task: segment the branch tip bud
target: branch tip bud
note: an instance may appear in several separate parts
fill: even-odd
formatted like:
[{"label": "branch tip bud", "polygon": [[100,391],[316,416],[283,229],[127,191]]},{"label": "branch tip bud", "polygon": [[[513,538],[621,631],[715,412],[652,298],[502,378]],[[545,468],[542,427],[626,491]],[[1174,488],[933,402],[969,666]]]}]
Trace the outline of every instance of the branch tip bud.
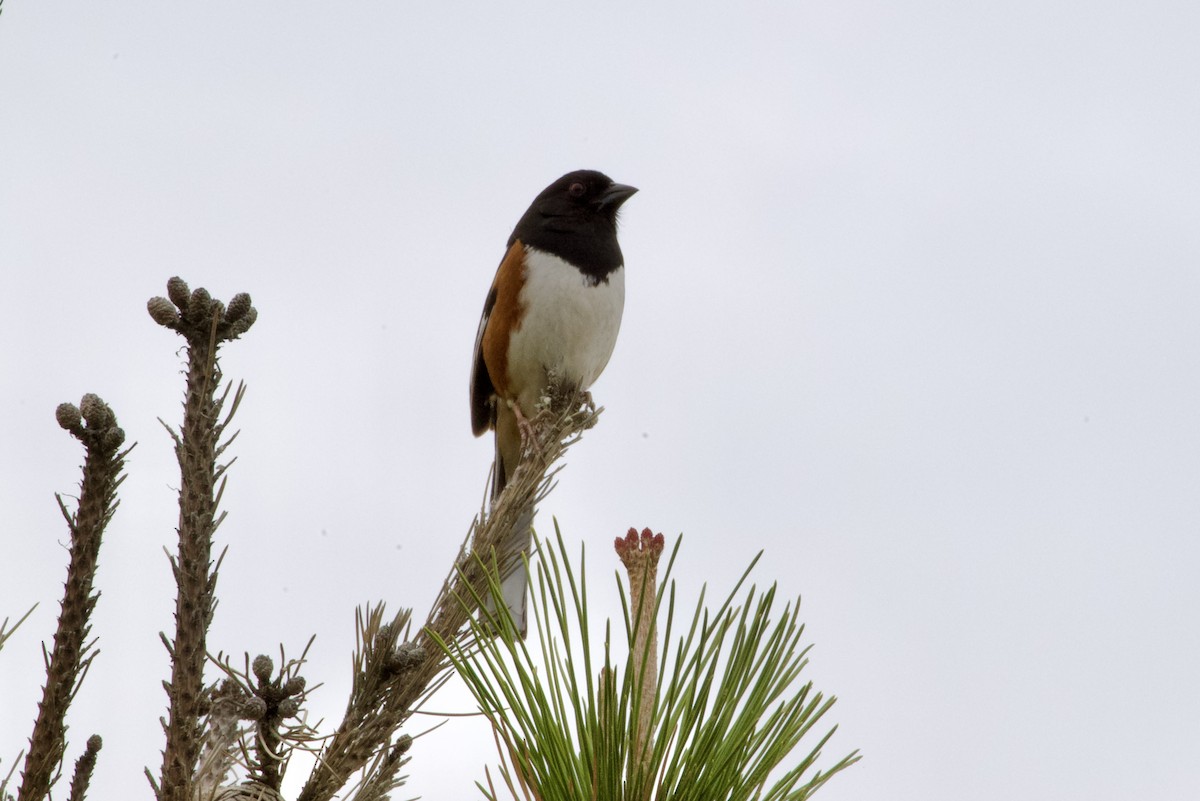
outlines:
[{"label": "branch tip bud", "polygon": [[188,309],[190,293],[190,289],[186,281],[176,276],[169,279],[167,283],[168,296],[173,304],[178,308],[180,312],[186,312]]},{"label": "branch tip bud", "polygon": [[82,417],[79,408],[70,403],[62,403],[57,406],[55,414],[58,423],[64,430],[73,431],[79,429],[82,424]]}]

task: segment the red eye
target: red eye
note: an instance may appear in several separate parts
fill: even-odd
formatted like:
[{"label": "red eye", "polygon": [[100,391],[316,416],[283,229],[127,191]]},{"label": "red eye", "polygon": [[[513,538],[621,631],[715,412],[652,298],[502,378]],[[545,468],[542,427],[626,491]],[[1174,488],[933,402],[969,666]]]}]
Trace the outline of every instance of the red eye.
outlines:
[{"label": "red eye", "polygon": [[586,190],[586,188],[584,184],[580,182],[575,182],[570,185],[568,191],[571,196],[577,198],[583,196]]}]

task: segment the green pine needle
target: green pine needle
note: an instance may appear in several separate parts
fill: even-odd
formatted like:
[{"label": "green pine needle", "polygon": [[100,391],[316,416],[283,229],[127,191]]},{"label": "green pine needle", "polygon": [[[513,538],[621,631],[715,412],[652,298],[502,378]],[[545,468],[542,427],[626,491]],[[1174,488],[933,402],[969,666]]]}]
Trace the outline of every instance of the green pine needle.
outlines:
[{"label": "green pine needle", "polygon": [[[473,650],[438,640],[494,729],[500,756],[500,784],[512,798],[564,801],[728,800],[801,801],[860,758],[855,750],[825,770],[813,769],[836,726],[809,747],[800,745],[836,701],[799,682],[811,646],[803,646],[798,600],[786,603],[776,617],[776,585],[762,592],[754,585],[742,591],[757,556],[716,611],[705,608],[703,589],[682,635],[676,634],[676,588],[670,576],[681,541],[677,539],[662,577],[654,608],[661,645],[656,653],[658,674],[655,686],[646,686],[629,655],[638,639],[638,613],[621,586],[625,654],[614,655],[611,621],[605,623],[601,664],[596,664],[589,620],[583,548],[574,570],[556,522],[556,541],[542,541],[531,603],[541,640],[536,658],[503,614],[472,623],[476,636]],[[634,754],[643,694],[653,693],[653,714],[645,755]],[[498,801],[500,791],[489,772],[486,785],[479,785],[486,798]],[[503,609],[498,581],[492,583],[495,608]]]}]

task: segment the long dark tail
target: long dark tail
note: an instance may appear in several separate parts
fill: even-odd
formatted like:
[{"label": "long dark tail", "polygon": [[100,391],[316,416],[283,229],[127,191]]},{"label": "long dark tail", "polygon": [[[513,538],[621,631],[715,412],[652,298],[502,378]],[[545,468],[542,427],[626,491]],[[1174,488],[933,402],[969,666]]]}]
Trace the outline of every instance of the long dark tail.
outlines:
[{"label": "long dark tail", "polygon": [[[532,526],[534,509],[531,503],[520,511],[515,524],[498,549],[497,558],[502,568],[501,580],[502,596],[506,607],[522,637],[526,636],[528,625],[527,590],[529,582],[528,570],[521,556],[529,557],[532,544]],[[495,438],[496,448],[491,497],[493,510],[515,472],[521,453],[521,436],[515,413],[501,404],[497,411]],[[484,606],[490,613],[496,613],[493,605],[489,603]]]}]

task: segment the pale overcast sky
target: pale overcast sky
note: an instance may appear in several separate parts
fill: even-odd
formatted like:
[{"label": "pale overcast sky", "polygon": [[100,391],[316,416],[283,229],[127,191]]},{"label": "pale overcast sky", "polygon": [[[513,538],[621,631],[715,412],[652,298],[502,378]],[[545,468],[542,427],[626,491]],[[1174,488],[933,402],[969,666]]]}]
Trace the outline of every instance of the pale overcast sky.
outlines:
[{"label": "pale overcast sky", "polygon": [[[816,688],[839,696],[827,761],[859,747],[865,759],[817,794],[822,800],[1197,799],[1200,787],[1200,133],[1200,6],[1193,2],[1125,2],[465,3],[77,3],[6,0],[0,20],[0,349],[2,619],[42,604],[0,655],[0,773],[24,745],[39,694],[40,641],[51,636],[67,555],[54,493],[75,490],[82,449],[53,422],[55,405],[94,391],[110,402],[136,448],[100,561],[99,655],[71,717],[72,760],[93,731],[105,736],[93,798],[150,798],[141,767],[158,768],[167,661],[157,633],[171,627],[174,457],[156,418],[180,417],[179,341],[148,318],[144,303],[175,273],[223,298],[250,291],[261,315],[255,329],[225,350],[226,377],[248,382],[219,542],[228,546],[211,649],[297,654],[312,633],[313,716],[337,720],[345,702],[355,605],[378,599],[426,612],[482,496],[492,445],[471,437],[466,385],[478,314],[508,233],[535,193],[563,172],[587,166],[642,188],[622,212],[628,300],[620,342],[593,394],[608,411],[576,450],[538,521],[545,532],[556,515],[570,543],[587,543],[596,591],[609,585],[611,539],[633,525],[685,537],[677,572],[684,597],[728,587],[758,550],[767,552],[754,577],[802,599]],[[483,722],[455,717],[414,747],[406,797],[469,798],[495,754]],[[448,692],[431,709],[470,712],[469,698]]]}]

